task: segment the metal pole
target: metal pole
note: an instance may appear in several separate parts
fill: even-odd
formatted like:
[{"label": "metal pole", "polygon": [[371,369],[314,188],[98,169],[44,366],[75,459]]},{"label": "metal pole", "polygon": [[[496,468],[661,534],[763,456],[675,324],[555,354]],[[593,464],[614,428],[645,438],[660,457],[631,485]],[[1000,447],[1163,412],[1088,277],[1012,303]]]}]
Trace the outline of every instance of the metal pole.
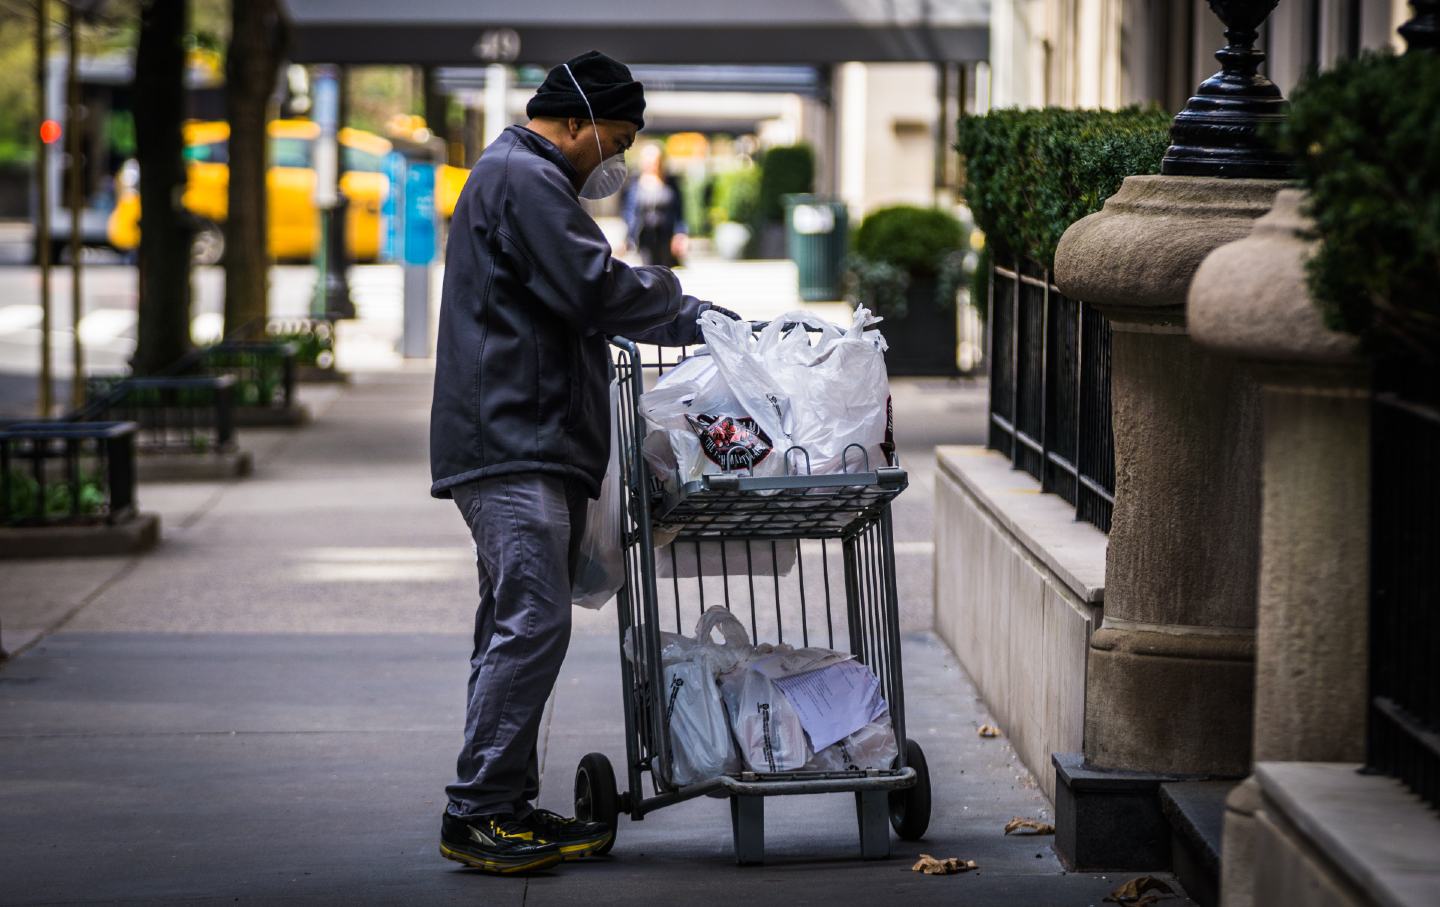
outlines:
[{"label": "metal pole", "polygon": [[66,126],[68,153],[68,196],[71,226],[70,245],[72,272],[71,301],[72,323],[72,363],[71,408],[78,409],[85,401],[84,374],[84,361],[80,329],[83,310],[82,276],[83,238],[82,232],[83,182],[82,145],[81,140],[82,116],[78,74],[79,45],[78,40],[78,19],[74,3],[67,4],[66,22],[68,31],[67,106]]},{"label": "metal pole", "polygon": [[502,132],[509,124],[508,97],[510,85],[510,71],[508,66],[500,63],[492,63],[486,67],[484,97],[484,135],[481,148],[488,147]]},{"label": "metal pole", "polygon": [[[37,183],[37,220],[34,239],[40,279],[41,331],[41,368],[38,406],[40,418],[49,418],[52,401],[52,360],[50,346],[51,319],[49,270],[51,257],[49,172],[48,167],[48,144],[37,129],[38,148],[35,171]],[[47,59],[48,55],[48,0],[37,0],[36,58],[37,110],[42,124],[48,113]]]}]

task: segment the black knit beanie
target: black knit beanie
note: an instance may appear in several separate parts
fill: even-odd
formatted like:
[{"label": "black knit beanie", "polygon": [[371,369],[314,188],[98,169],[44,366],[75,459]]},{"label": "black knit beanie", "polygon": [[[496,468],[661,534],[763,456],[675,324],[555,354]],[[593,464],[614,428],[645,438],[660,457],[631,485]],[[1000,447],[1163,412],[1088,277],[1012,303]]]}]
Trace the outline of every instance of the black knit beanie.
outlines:
[{"label": "black knit beanie", "polygon": [[[644,95],[642,83],[634,80],[628,67],[598,51],[590,51],[568,61],[568,65],[585,94],[583,99],[563,64],[552,68],[527,105],[526,112],[529,117],[572,117],[589,118],[592,110],[595,119],[624,120],[643,128]],[[591,106],[587,110],[585,98]]]}]

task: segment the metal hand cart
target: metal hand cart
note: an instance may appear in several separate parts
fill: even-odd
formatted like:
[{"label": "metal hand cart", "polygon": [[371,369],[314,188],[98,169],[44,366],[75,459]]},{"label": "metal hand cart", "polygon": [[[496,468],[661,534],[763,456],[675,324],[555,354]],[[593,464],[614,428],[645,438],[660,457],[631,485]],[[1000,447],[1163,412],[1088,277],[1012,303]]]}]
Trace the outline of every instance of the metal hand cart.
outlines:
[{"label": "metal hand cart", "polygon": [[[930,818],[930,784],[921,746],[906,737],[890,501],[907,487],[906,474],[890,454],[891,463],[871,465],[858,446],[847,458],[856,469],[842,474],[809,475],[807,454],[797,447],[785,452],[785,475],[764,477],[742,470],[715,475],[666,490],[643,459],[645,424],[639,410],[639,396],[688,352],[645,347],[654,361],[642,361],[641,346],[619,337],[612,341],[619,399],[616,422],[621,446],[622,528],[627,581],[617,596],[627,751],[626,792],[618,794],[614,772],[605,754],[591,752],[580,761],[575,780],[576,815],[615,826],[620,812],[637,821],[654,810],[700,796],[729,797],[736,858],[741,865],[764,861],[764,799],[781,795],[854,792],[863,858],[878,859],[890,856],[889,825],[906,841],[922,837]],[[688,632],[708,605],[722,604],[749,626],[752,641],[824,646],[850,652],[875,672],[888,706],[899,749],[899,759],[888,769],[726,774],[683,786],[674,784],[659,631]],[[706,576],[699,546],[708,542],[712,562],[717,541],[721,570]],[[672,544],[656,552],[657,529],[676,536]],[[622,651],[633,628],[635,659],[632,664]],[[641,774],[649,772],[654,796],[644,796]]]}]

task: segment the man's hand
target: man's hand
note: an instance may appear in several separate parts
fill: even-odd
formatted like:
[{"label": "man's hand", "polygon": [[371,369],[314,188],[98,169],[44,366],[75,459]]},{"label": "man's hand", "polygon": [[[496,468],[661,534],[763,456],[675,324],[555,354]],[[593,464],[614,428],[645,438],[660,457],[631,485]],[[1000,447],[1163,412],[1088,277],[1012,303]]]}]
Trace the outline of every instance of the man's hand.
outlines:
[{"label": "man's hand", "polygon": [[727,309],[711,303],[709,307],[708,311],[712,311],[738,321],[743,319],[739,314]]}]

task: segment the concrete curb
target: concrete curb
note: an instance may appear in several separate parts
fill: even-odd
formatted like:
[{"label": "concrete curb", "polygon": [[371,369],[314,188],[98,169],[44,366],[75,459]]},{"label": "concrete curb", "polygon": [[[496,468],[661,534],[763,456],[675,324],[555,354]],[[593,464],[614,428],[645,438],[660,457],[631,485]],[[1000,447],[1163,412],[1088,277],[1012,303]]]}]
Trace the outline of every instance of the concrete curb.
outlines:
[{"label": "concrete curb", "polygon": [[160,538],[160,518],[156,513],[142,513],[122,523],[93,525],[20,528],[0,528],[0,559],[40,558],[121,555],[139,553],[155,547]]},{"label": "concrete curb", "polygon": [[307,424],[312,420],[309,409],[301,404],[283,408],[241,406],[234,410],[234,425],[238,427],[296,427]]},{"label": "concrete curb", "polygon": [[141,482],[208,481],[223,480],[250,475],[253,471],[253,457],[249,451],[238,450],[224,453],[180,454],[171,453],[159,454],[143,454],[137,457],[136,465],[137,479]]}]

